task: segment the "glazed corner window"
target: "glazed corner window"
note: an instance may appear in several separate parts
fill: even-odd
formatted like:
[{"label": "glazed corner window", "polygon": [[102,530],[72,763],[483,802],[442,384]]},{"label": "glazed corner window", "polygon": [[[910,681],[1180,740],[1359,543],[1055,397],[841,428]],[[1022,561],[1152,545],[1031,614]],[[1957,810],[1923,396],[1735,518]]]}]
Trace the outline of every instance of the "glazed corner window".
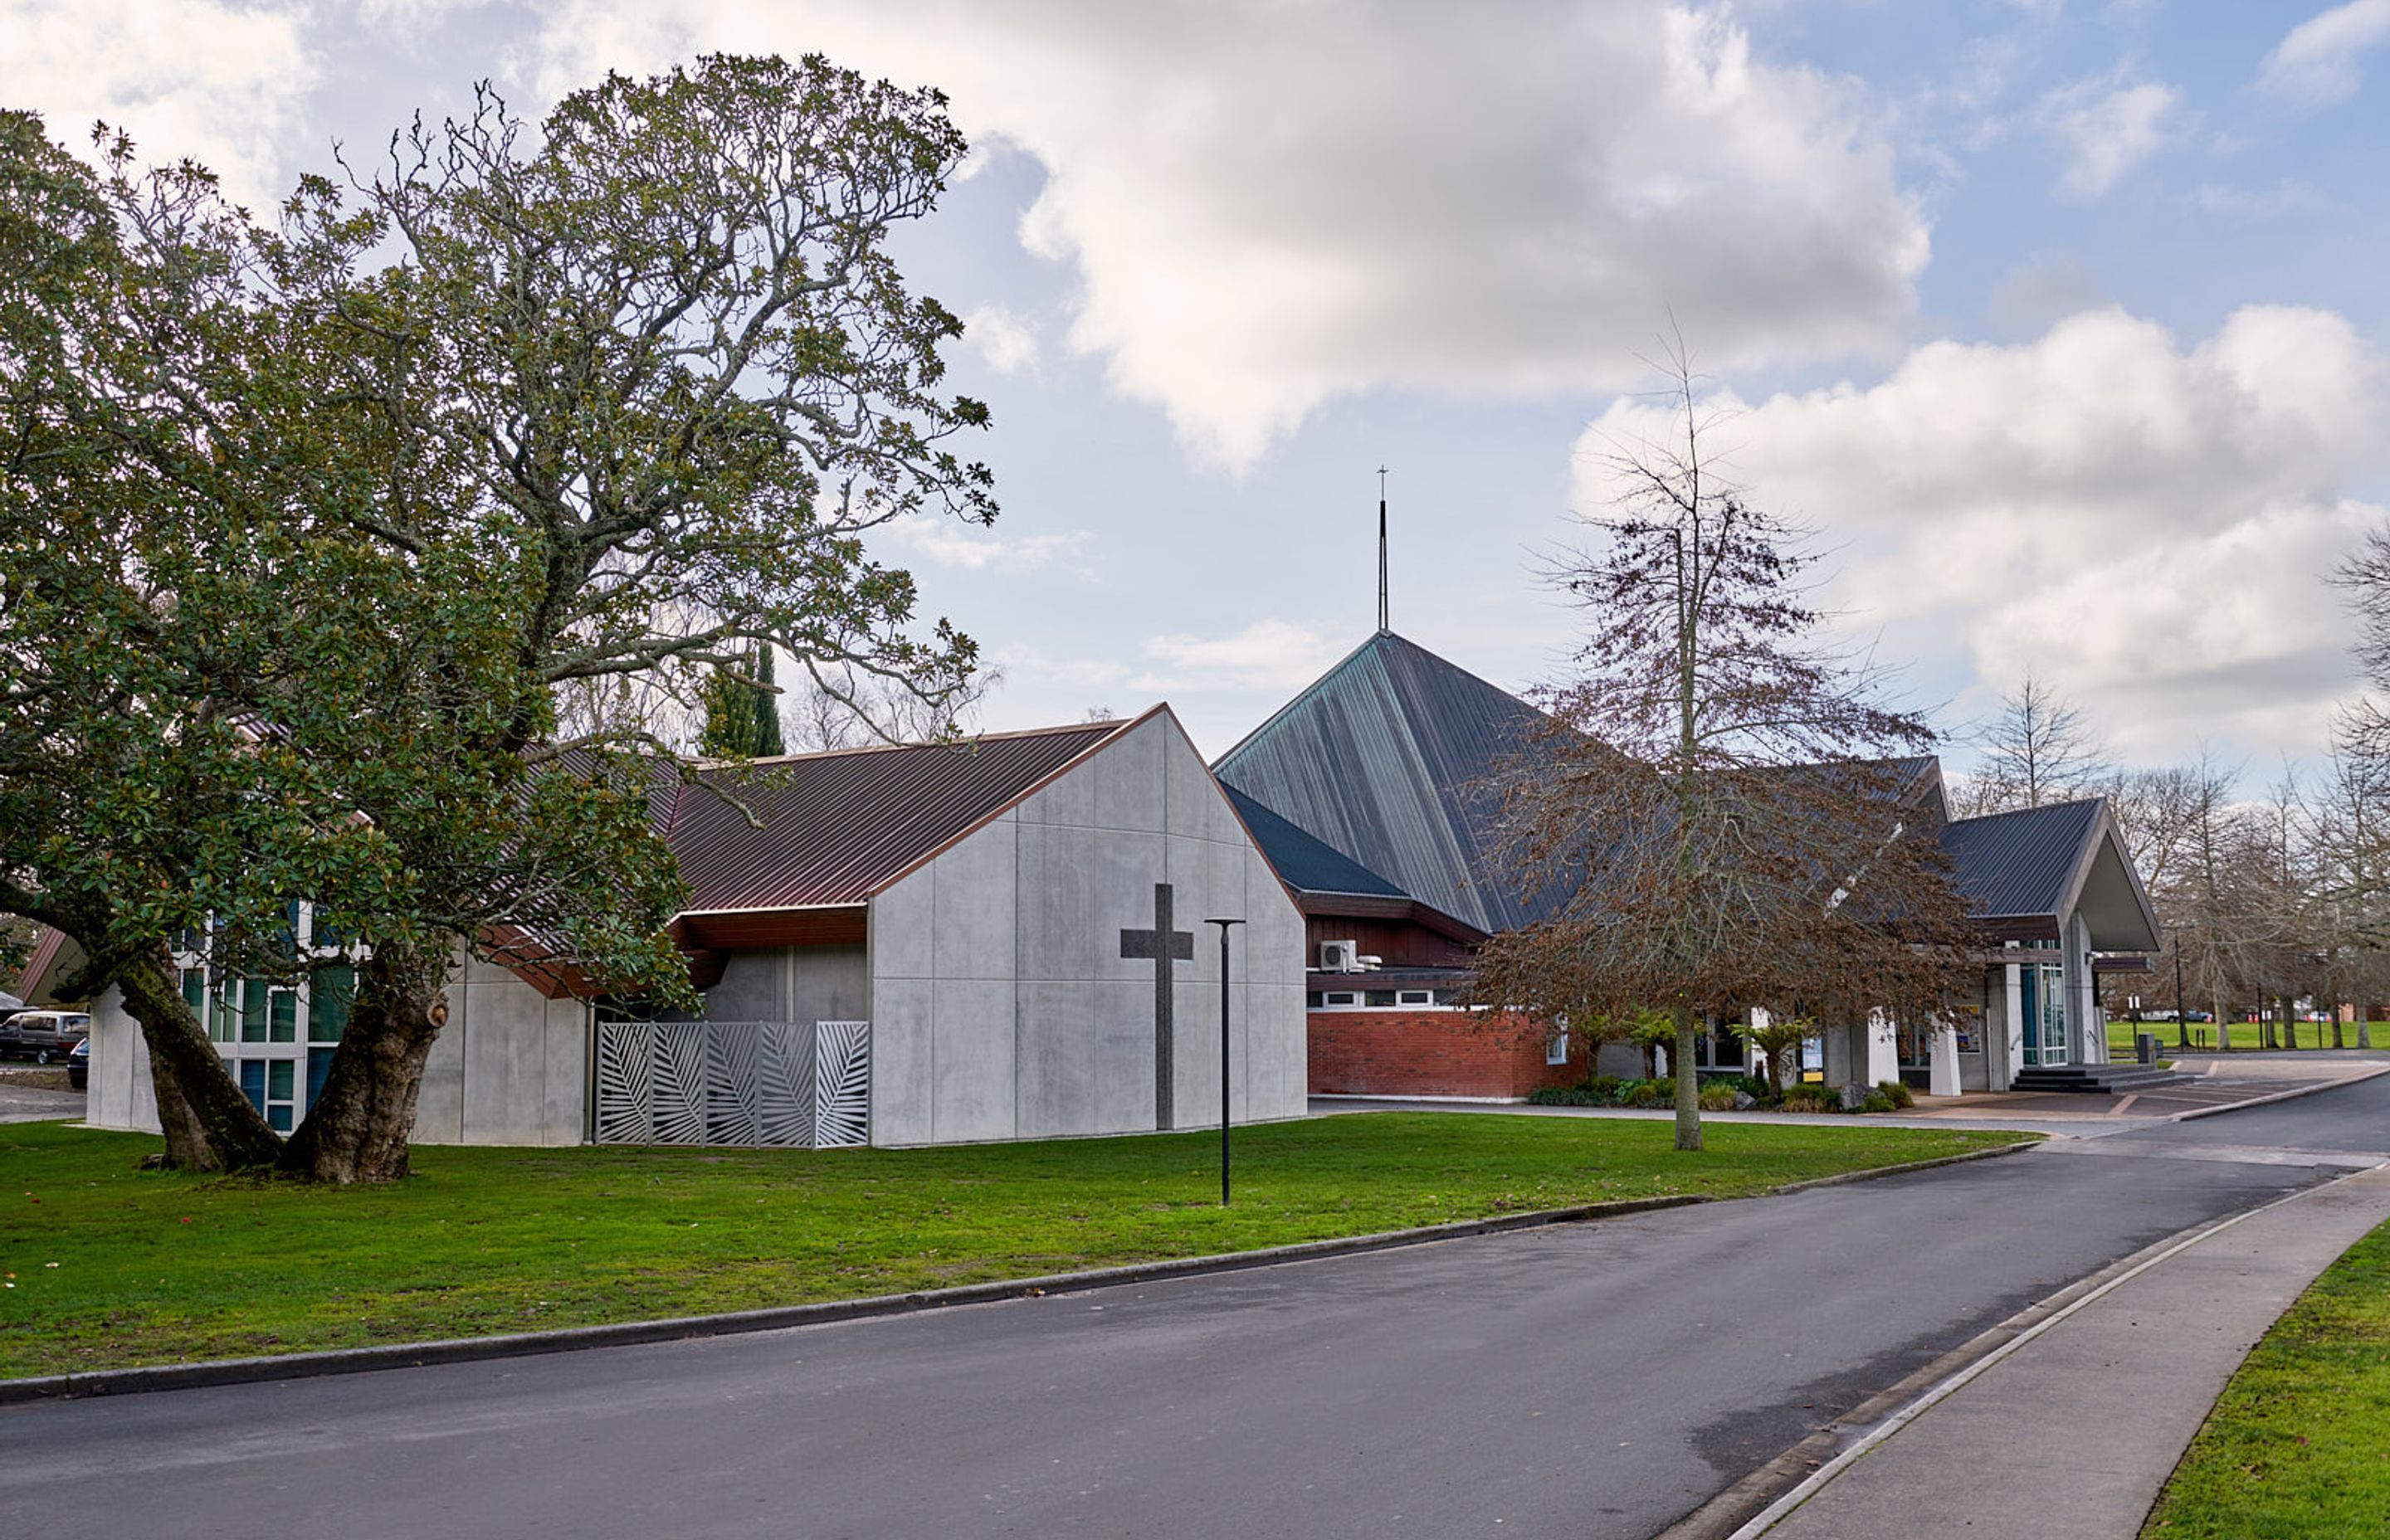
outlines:
[{"label": "glazed corner window", "polygon": [[1569,1062],[1569,1035],[1563,1031],[1555,1033],[1548,1042],[1547,1046],[1546,1064],[1554,1066],[1564,1065]]},{"label": "glazed corner window", "polygon": [[354,993],[354,969],[345,964],[317,969],[314,975],[309,1002],[308,1038],[313,1043],[338,1043],[344,1034]]}]

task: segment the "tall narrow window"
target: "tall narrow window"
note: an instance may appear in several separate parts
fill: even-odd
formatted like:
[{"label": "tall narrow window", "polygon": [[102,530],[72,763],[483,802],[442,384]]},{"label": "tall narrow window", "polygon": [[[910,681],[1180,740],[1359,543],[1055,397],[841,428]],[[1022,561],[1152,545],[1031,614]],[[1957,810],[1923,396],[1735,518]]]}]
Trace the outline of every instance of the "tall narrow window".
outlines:
[{"label": "tall narrow window", "polygon": [[339,1043],[344,1034],[354,993],[354,969],[345,964],[319,969],[314,974],[310,992],[308,1016],[308,1039],[314,1043]]}]

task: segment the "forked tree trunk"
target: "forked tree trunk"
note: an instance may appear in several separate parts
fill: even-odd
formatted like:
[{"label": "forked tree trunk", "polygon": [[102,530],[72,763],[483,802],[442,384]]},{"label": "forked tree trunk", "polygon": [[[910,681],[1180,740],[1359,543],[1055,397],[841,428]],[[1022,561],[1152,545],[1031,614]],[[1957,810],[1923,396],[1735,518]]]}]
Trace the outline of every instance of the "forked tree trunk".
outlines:
[{"label": "forked tree trunk", "polygon": [[1695,1041],[1693,1014],[1690,1005],[1680,1004],[1675,1009],[1674,1076],[1676,1122],[1675,1148],[1679,1150],[1697,1151],[1703,1149],[1698,1078],[1695,1072]]},{"label": "forked tree trunk", "polygon": [[119,968],[114,978],[147,1046],[161,1123],[166,1137],[166,1164],[170,1169],[208,1172],[271,1167],[282,1153],[282,1142],[234,1081],[161,957],[144,957]]},{"label": "forked tree trunk", "polygon": [[386,946],[366,958],[358,969],[357,991],[345,1033],[306,1118],[282,1151],[283,1170],[311,1181],[340,1184],[397,1181],[409,1174],[409,1144],[426,1059],[441,1027],[433,1007],[442,1001],[446,968],[444,953]]}]

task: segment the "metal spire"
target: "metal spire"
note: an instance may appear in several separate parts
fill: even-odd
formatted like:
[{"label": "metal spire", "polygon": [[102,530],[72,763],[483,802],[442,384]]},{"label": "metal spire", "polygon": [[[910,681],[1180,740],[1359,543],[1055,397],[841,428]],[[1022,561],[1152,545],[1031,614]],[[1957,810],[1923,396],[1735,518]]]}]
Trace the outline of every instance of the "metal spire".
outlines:
[{"label": "metal spire", "polygon": [[1379,542],[1377,628],[1381,634],[1390,632],[1386,484],[1387,468],[1382,465],[1377,469],[1381,484]]}]

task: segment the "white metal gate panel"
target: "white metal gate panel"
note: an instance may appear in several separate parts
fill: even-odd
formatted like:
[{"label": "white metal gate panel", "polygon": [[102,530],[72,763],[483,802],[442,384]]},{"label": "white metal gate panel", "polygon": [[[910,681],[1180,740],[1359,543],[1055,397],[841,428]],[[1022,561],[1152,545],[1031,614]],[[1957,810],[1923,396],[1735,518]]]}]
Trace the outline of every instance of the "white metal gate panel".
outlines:
[{"label": "white metal gate panel", "polygon": [[861,1021],[636,1021],[598,1023],[595,1057],[594,1140],[598,1143],[768,1148],[839,1148],[868,1144],[869,1022]]}]

